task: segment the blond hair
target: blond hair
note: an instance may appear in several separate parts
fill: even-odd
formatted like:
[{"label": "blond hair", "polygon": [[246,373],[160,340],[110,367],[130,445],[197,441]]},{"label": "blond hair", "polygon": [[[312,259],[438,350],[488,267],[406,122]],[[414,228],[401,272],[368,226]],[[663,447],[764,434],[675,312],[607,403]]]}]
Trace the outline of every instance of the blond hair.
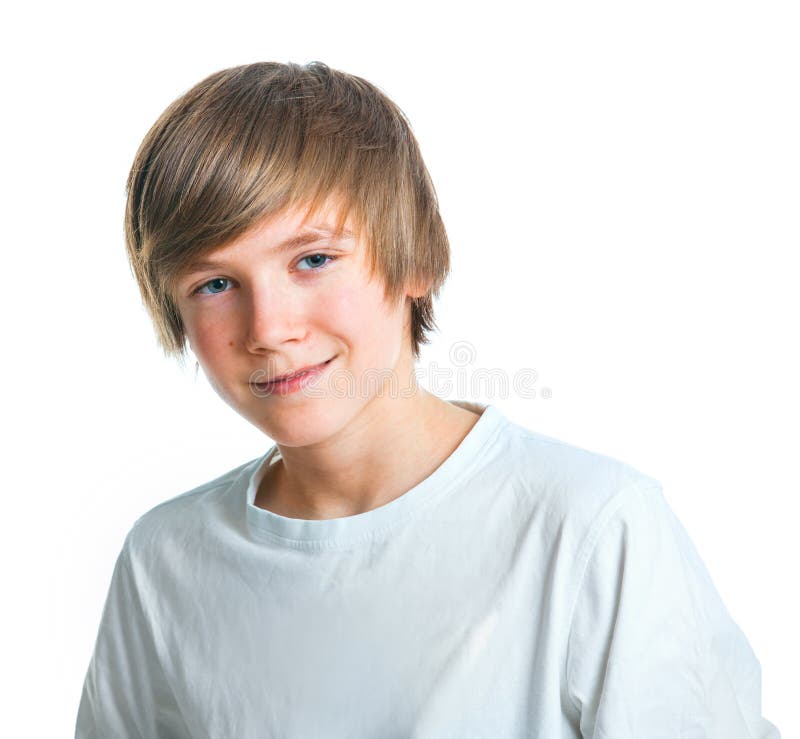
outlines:
[{"label": "blond hair", "polygon": [[408,121],[402,110],[372,83],[315,61],[308,64],[265,62],[236,66],[211,74],[171,103],[150,129],[139,147],[126,183],[125,240],[131,266],[164,354],[184,361],[187,339],[175,298],[175,283],[187,265],[242,235],[259,220],[304,205],[311,214],[335,194],[342,205],[337,228],[342,229],[348,217],[366,246],[370,274],[383,276],[386,299],[398,300],[410,284],[422,285],[426,293],[411,300],[411,338],[413,355],[418,360],[420,345],[429,343],[426,333],[436,328],[432,304],[449,272],[449,246],[435,190]]}]

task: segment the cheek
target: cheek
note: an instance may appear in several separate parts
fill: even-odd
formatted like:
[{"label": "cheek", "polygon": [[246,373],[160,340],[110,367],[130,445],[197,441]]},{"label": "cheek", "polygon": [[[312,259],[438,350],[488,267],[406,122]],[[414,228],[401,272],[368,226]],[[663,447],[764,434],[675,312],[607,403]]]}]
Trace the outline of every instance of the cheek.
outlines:
[{"label": "cheek", "polygon": [[318,305],[318,315],[322,317],[329,331],[343,334],[360,343],[368,337],[372,343],[378,338],[384,344],[394,333],[393,326],[402,326],[402,316],[383,301],[382,289],[372,284],[362,285],[343,286],[325,295]]},{"label": "cheek", "polygon": [[223,348],[233,346],[233,341],[223,322],[212,320],[207,316],[203,318],[196,318],[185,323],[186,334],[193,352],[199,358],[211,358]]},{"label": "cheek", "polygon": [[371,284],[366,286],[362,283],[351,287],[347,286],[328,294],[320,305],[319,315],[324,322],[321,326],[325,332],[337,337],[346,344],[356,367],[383,367],[393,365],[402,346],[404,313],[401,307],[394,307],[384,302],[382,287]]}]

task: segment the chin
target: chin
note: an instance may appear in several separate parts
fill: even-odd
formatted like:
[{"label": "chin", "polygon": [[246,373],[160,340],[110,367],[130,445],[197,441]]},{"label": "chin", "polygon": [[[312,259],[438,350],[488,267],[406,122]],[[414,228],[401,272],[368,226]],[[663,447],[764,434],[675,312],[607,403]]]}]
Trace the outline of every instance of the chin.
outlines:
[{"label": "chin", "polygon": [[308,399],[306,403],[299,404],[287,403],[280,406],[280,399],[273,407],[256,417],[252,417],[248,419],[277,444],[288,447],[303,447],[321,443],[339,431],[346,425],[348,418],[340,401],[332,401],[328,403],[314,402]]}]

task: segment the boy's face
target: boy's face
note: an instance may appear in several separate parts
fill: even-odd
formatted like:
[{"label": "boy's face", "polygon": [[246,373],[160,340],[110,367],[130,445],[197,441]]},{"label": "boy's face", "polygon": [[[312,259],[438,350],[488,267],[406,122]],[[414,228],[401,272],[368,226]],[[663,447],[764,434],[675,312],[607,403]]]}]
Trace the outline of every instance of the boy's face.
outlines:
[{"label": "boy's face", "polygon": [[[323,232],[336,224],[332,201],[303,224],[304,210],[289,211],[261,222],[237,240],[213,252],[206,260],[215,262],[184,274],[177,283],[177,303],[190,345],[211,385],[224,401],[278,443],[289,446],[304,446],[330,438],[369,404],[378,412],[390,393],[380,389],[379,379],[394,375],[395,387],[406,388],[414,368],[408,323],[410,315],[407,299],[392,305],[384,302],[382,278],[370,279],[364,245],[352,235],[337,238]],[[288,387],[253,384],[331,360],[314,378],[314,383],[287,393]],[[319,237],[286,251],[276,248],[289,239],[309,235]]]}]

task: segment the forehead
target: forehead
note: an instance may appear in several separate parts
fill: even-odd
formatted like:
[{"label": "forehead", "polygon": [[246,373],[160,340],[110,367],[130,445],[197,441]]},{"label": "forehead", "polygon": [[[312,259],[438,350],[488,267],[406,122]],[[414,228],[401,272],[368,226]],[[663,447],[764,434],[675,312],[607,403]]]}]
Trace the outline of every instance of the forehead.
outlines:
[{"label": "forehead", "polygon": [[[355,238],[355,234],[348,229],[338,231],[325,226],[308,226],[272,245],[264,248],[264,252],[273,256],[278,256],[291,253],[304,247],[329,239],[340,240],[351,240]],[[182,272],[185,277],[209,269],[213,269],[223,265],[225,256],[229,250],[232,250],[246,242],[242,240],[234,244],[219,247],[208,254],[190,261]],[[258,234],[247,240],[252,241],[258,240]]]},{"label": "forehead", "polygon": [[350,218],[341,219],[341,211],[330,206],[310,212],[307,206],[291,208],[262,218],[240,236],[229,242],[197,255],[186,263],[180,271],[181,278],[189,277],[199,272],[223,266],[227,258],[235,256],[242,248],[258,250],[259,256],[280,256],[289,254],[304,247],[328,240],[353,241],[358,237]]}]

